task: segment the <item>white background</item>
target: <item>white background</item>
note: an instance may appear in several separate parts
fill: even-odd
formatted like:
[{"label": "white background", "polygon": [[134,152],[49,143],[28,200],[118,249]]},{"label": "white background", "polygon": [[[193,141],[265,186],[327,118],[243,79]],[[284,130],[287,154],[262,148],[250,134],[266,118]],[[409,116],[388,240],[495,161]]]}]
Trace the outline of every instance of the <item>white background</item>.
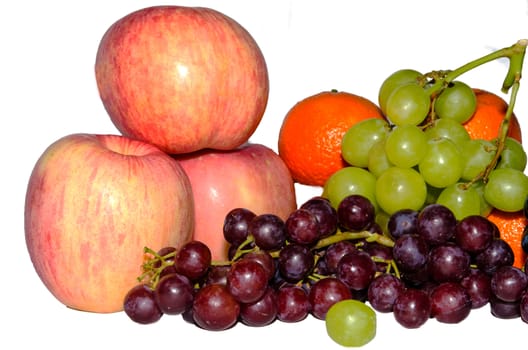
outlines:
[{"label": "white background", "polygon": [[[178,348],[184,344],[200,349],[204,347],[221,349],[249,347],[253,349],[287,348],[293,346],[306,349],[340,349],[326,334],[323,322],[310,318],[298,324],[275,323],[265,328],[251,328],[241,325],[224,332],[206,332],[186,323],[179,317],[166,316],[153,326],[136,325],[122,313],[103,315],[70,310],[58,303],[39,280],[30,262],[24,242],[23,207],[27,181],[34,163],[47,146],[60,137],[77,132],[100,133],[117,133],[103,109],[95,86],[94,63],[99,40],[113,22],[132,11],[151,5],[168,4],[160,1],[4,1],[0,7],[0,96],[2,165],[0,186],[2,222],[0,310],[3,325],[0,331],[1,344],[14,344],[16,349],[25,347],[93,349],[124,348]],[[469,61],[528,36],[528,3],[524,1],[483,0],[403,1],[385,0],[353,1],[181,1],[172,4],[212,7],[234,18],[254,36],[267,59],[271,86],[269,101],[265,116],[251,141],[265,144],[276,150],[277,135],[283,117],[297,101],[324,90],[336,89],[355,93],[376,101],[378,87],[386,76],[400,68],[412,68],[422,71],[455,68]],[[459,325],[447,325],[431,320],[419,329],[407,330],[397,324],[391,314],[378,315],[377,337],[364,349],[403,348],[409,349],[478,346],[509,348],[525,345],[528,325],[518,320],[493,319],[487,306],[473,312]],[[462,79],[473,86],[498,92],[506,72],[506,61],[497,61],[484,65]],[[522,84],[515,111],[524,127],[524,137],[527,141],[528,87]],[[320,190],[298,186],[299,203]]]}]

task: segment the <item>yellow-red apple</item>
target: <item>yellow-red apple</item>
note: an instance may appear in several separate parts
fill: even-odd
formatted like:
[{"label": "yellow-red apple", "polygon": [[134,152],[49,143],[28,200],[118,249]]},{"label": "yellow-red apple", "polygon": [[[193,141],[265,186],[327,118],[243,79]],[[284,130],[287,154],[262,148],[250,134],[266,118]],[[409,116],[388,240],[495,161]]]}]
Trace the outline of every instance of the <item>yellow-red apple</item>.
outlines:
[{"label": "yellow-red apple", "polygon": [[263,116],[267,103],[269,91],[269,81],[267,67],[263,54],[256,42],[246,29],[233,19],[213,9],[205,8],[174,6],[153,6],[130,13],[112,24],[103,36],[97,51],[95,66],[96,80],[102,102],[115,126],[124,135],[150,142],[168,153],[186,153],[206,148],[226,150],[235,148],[246,142],[255,130]]},{"label": "yellow-red apple", "polygon": [[122,310],[125,294],[138,282],[137,278],[142,272],[141,266],[144,260],[143,248],[147,246],[155,250],[168,245],[178,247],[191,239],[194,225],[194,211],[192,189],[186,174],[174,159],[151,144],[116,135],[72,134],[57,140],[46,149],[36,163],[29,179],[25,204],[25,236],[29,254],[38,275],[53,295],[66,306],[85,311],[108,313]]},{"label": "yellow-red apple", "polygon": [[223,236],[223,225],[226,214],[232,209],[242,207],[249,209],[256,214],[272,213],[284,219],[296,208],[296,201],[294,184],[290,173],[283,161],[272,149],[260,144],[245,144],[235,150],[227,151],[205,150],[189,155],[183,155],[176,157],[190,179],[194,195],[195,211],[195,224],[194,239],[206,243],[210,249],[214,260],[226,260],[229,247]]}]

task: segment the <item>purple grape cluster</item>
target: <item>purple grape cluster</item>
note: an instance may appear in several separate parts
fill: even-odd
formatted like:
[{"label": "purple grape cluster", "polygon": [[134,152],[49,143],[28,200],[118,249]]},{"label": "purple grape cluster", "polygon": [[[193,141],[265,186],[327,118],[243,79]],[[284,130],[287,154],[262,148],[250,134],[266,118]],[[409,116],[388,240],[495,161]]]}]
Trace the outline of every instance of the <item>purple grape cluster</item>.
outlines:
[{"label": "purple grape cluster", "polygon": [[157,321],[165,314],[180,315],[187,321],[207,330],[225,330],[240,322],[250,326],[265,326],[277,320],[284,322],[299,322],[309,316],[324,320],[328,309],[338,301],[352,298],[369,303],[379,313],[392,312],[396,321],[405,328],[418,328],[431,318],[444,323],[458,323],[465,319],[472,309],[489,305],[491,314],[500,318],[519,318],[528,323],[528,284],[527,265],[522,269],[513,266],[513,250],[500,236],[497,227],[483,216],[470,216],[458,221],[450,210],[439,204],[428,205],[419,211],[403,210],[393,213],[383,229],[375,220],[375,211],[371,202],[361,195],[349,195],[335,209],[324,197],[314,197],[304,203],[284,220],[273,214],[256,214],[245,208],[234,208],[225,217],[223,232],[225,240],[230,244],[229,261],[212,262],[210,249],[201,242],[191,241],[178,250],[167,246],[156,252],[145,249],[153,257],[143,265],[145,272],[140,283],[129,291],[124,300],[124,311],[134,321],[147,324]]}]

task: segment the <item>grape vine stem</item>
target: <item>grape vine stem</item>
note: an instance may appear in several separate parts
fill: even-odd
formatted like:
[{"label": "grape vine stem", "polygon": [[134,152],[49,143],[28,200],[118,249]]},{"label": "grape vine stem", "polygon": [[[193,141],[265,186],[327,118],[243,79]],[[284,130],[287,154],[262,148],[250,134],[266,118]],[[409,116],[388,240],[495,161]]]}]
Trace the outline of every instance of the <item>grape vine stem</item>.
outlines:
[{"label": "grape vine stem", "polygon": [[467,63],[456,69],[451,71],[442,71],[439,79],[436,79],[432,86],[428,90],[433,99],[445,88],[452,82],[461,75],[477,67],[494,60],[506,57],[509,61],[509,66],[508,71],[502,85],[501,91],[506,94],[511,90],[510,98],[507,110],[503,119],[499,130],[498,137],[495,141],[496,145],[495,155],[490,163],[479,175],[465,184],[466,188],[480,180],[486,183],[490,173],[496,166],[503,150],[510,126],[516,99],[519,90],[522,74],[522,70],[528,39],[521,39],[511,46],[500,49]]}]

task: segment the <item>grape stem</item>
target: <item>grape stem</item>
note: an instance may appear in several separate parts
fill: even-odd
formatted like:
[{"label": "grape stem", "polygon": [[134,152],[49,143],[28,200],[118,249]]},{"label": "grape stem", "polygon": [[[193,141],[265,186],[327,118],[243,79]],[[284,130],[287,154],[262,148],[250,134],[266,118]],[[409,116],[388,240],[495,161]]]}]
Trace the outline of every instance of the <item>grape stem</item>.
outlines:
[{"label": "grape stem", "polygon": [[314,247],[315,251],[316,250],[323,248],[340,241],[347,240],[357,240],[364,239],[368,242],[376,242],[383,245],[390,247],[394,247],[394,241],[391,239],[389,237],[368,231],[352,232],[344,232],[338,231],[337,233],[319,240]]},{"label": "grape stem", "polygon": [[[176,252],[171,252],[165,255],[161,256],[155,251],[148,247],[144,247],[144,254],[150,255],[147,259],[142,265],[143,273],[137,278],[138,282],[142,282],[148,278],[148,284],[151,289],[155,289],[160,277],[160,275],[164,268],[171,265],[170,259],[176,255]],[[160,266],[156,266],[157,263]]]},{"label": "grape stem", "polygon": [[496,166],[503,150],[510,126],[514,107],[520,85],[522,73],[522,69],[526,48],[528,45],[528,39],[521,39],[511,46],[500,49],[463,65],[455,70],[435,72],[430,73],[433,78],[434,82],[428,90],[434,102],[435,97],[452,82],[461,75],[473,69],[486,63],[497,59],[504,58],[509,59],[509,66],[507,74],[503,82],[501,90],[503,93],[507,93],[511,90],[510,99],[507,110],[500,127],[498,137],[495,141],[496,145],[495,155],[483,172],[464,185],[467,188],[479,180],[487,181],[489,174]]}]

